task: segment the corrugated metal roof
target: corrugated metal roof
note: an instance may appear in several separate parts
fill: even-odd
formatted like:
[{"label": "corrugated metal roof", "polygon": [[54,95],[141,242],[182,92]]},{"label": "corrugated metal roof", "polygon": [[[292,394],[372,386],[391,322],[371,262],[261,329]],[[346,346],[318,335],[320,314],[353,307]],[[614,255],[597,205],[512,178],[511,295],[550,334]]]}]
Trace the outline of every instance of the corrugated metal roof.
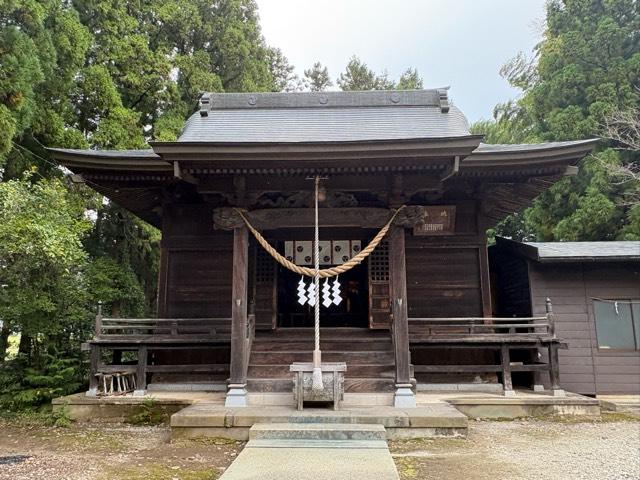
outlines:
[{"label": "corrugated metal roof", "polygon": [[537,256],[540,261],[552,261],[585,260],[640,259],[640,241],[600,241],[596,242],[526,242],[524,244],[537,249]]},{"label": "corrugated metal roof", "polygon": [[452,106],[447,113],[442,113],[440,107],[432,106],[386,106],[384,107],[350,107],[320,108],[312,107],[249,109],[212,109],[205,117],[196,112],[187,122],[178,142],[217,142],[240,143],[263,142],[325,142],[414,139],[458,137],[469,135],[469,128],[467,120],[457,108]]}]

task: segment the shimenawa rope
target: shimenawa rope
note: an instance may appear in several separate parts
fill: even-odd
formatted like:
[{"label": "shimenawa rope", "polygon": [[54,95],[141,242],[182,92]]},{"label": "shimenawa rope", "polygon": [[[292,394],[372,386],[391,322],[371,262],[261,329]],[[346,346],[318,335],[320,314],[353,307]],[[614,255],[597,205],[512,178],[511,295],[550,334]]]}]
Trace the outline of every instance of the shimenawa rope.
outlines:
[{"label": "shimenawa rope", "polygon": [[[346,272],[359,264],[372,253],[383,239],[399,213],[405,206],[403,205],[396,210],[388,221],[371,241],[364,249],[342,265],[338,265],[333,267],[319,270],[317,272],[320,278],[329,278]],[[286,268],[296,273],[310,277],[315,278],[316,273],[316,269],[296,265],[283,256],[274,248],[267,241],[251,224],[243,211],[239,209],[234,209],[241,217],[260,245],[280,264]]]}]

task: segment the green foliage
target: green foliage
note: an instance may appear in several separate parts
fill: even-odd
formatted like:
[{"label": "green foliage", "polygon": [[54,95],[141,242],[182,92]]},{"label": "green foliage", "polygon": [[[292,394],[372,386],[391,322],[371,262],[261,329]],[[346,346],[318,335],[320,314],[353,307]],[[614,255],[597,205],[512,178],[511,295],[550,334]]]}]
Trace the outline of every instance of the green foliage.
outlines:
[{"label": "green foliage", "polygon": [[[80,359],[76,357],[65,357],[54,353],[45,355],[36,363],[22,355],[15,359],[0,366],[0,409],[12,411],[27,409],[33,409],[54,398],[76,392],[83,383],[83,377],[84,373]],[[63,413],[52,419],[52,424],[58,423],[64,423]]]},{"label": "green foliage", "polygon": [[313,66],[309,69],[304,70],[304,83],[307,89],[313,92],[325,91],[329,87],[333,86],[327,67],[322,65],[320,62],[315,62]]},{"label": "green foliage", "polygon": [[[52,356],[75,359],[80,343],[91,334],[91,309],[102,299],[112,315],[137,316],[154,312],[159,258],[159,231],[85,188],[69,186],[60,180],[65,174],[50,161],[46,147],[125,149],[147,148],[149,139],[175,140],[188,116],[194,112],[202,91],[273,91],[299,88],[297,78],[282,51],[267,46],[260,32],[254,0],[151,0],[137,3],[107,0],[47,1],[11,0],[0,3],[0,202],[0,318],[4,323],[0,336],[0,358],[4,359],[9,337],[20,334],[19,353],[26,380],[41,372],[37,383],[16,378],[11,387],[17,406],[30,406],[47,400],[55,392],[69,392],[80,385],[66,369],[57,391],[46,383]],[[26,372],[27,365],[37,370]]]},{"label": "green foliage", "polygon": [[71,426],[73,421],[70,415],[68,404],[69,403],[65,403],[57,409],[51,411],[49,418],[49,422],[55,427],[68,428]]},{"label": "green foliage", "polygon": [[158,404],[154,398],[146,398],[135,410],[135,412],[125,421],[133,425],[158,425],[166,423],[170,417],[163,406]]},{"label": "green foliage", "polygon": [[72,335],[79,335],[86,330],[87,317],[83,305],[85,293],[81,271],[88,258],[82,247],[82,238],[91,226],[84,216],[84,204],[66,189],[60,180],[55,179],[32,182],[28,178],[22,181],[14,180],[0,183],[0,268],[2,274],[0,284],[0,318],[14,331],[22,332],[21,351],[28,354],[34,353],[40,343],[52,342],[56,346]]},{"label": "green foliage", "polygon": [[[602,126],[611,112],[618,110],[637,110],[640,103],[637,87],[640,83],[640,19],[637,2],[625,0],[552,0],[547,5],[547,28],[543,40],[537,48],[537,58],[531,61],[520,55],[503,67],[502,73],[512,85],[524,90],[519,102],[498,106],[492,122],[481,122],[473,126],[472,131],[486,134],[486,141],[493,143],[521,143],[578,139],[603,135]],[[515,227],[514,222],[503,223],[497,230],[508,236],[522,234],[542,240],[602,240],[635,238],[640,228],[637,205],[630,205],[625,200],[638,184],[616,182],[610,166],[615,165],[629,165],[640,162],[640,151],[616,151],[608,147],[618,145],[603,141],[597,154],[583,162],[577,176],[563,180],[539,197],[531,208],[526,210]]]},{"label": "green foliage", "polygon": [[377,74],[355,55],[350,58],[344,72],[340,74],[337,80],[337,85],[344,91],[388,90],[394,90],[422,88],[423,82],[416,69],[407,69],[401,76],[397,83],[389,78],[387,71]]},{"label": "green foliage", "polygon": [[399,90],[423,89],[423,80],[419,75],[417,69],[413,68],[409,68],[402,74],[395,88]]},{"label": "green foliage", "polygon": [[105,310],[109,316],[118,317],[139,317],[144,315],[146,309],[144,292],[131,266],[118,263],[115,259],[104,256],[95,259],[88,267],[86,272],[88,288],[94,298],[100,299],[104,304]]}]

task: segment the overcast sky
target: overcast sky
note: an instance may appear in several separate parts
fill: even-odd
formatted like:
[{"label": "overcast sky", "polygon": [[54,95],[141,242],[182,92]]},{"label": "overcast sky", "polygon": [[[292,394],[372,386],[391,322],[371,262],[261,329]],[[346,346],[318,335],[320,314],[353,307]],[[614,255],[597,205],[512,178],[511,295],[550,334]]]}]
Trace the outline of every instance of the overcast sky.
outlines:
[{"label": "overcast sky", "polygon": [[281,48],[300,75],[317,60],[327,66],[334,82],[352,55],[356,55],[378,73],[386,68],[390,77],[396,79],[408,67],[416,67],[423,78],[425,88],[450,86],[450,97],[472,121],[490,117],[495,104],[516,97],[517,93],[499,75],[500,66],[521,51],[529,54],[541,37],[544,14],[544,0],[271,0],[257,0],[263,33],[269,45]]}]

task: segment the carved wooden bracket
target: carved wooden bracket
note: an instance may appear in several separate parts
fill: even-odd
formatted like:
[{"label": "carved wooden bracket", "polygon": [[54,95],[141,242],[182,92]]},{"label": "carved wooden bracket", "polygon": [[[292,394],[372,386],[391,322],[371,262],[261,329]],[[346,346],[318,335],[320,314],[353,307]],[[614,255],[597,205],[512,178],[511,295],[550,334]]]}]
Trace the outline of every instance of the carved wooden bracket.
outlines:
[{"label": "carved wooden bracket", "polygon": [[[386,224],[393,212],[389,209],[377,208],[319,208],[319,219],[321,227],[345,227],[380,228]],[[262,209],[249,211],[245,214],[253,226],[259,230],[285,228],[291,228],[312,227],[314,223],[314,214],[312,209],[304,208],[278,208],[276,209]],[[393,225],[409,228],[424,224],[428,207],[420,206],[407,206],[399,212]],[[214,229],[229,230],[245,225],[242,218],[233,208],[226,207],[215,209],[213,215]]]}]

